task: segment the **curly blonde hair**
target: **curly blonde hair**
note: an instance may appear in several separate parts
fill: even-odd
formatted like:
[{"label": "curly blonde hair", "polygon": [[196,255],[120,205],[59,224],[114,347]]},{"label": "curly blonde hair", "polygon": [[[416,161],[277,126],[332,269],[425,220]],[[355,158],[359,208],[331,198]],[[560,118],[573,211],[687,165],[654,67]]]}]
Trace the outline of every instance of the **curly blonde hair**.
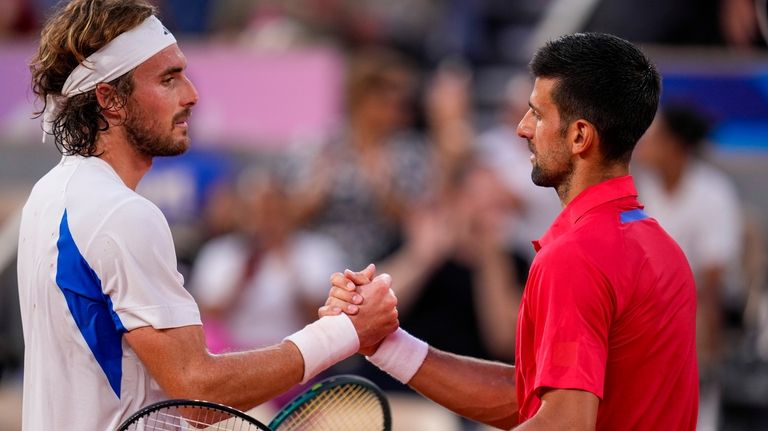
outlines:
[{"label": "curly blonde hair", "polygon": [[[43,101],[43,108],[34,114],[39,117],[45,110],[47,96],[61,97],[62,88],[68,76],[78,64],[119,35],[137,26],[148,17],[156,13],[156,8],[145,0],[73,0],[54,13],[42,29],[39,48],[29,65],[32,77],[32,91]],[[63,154],[89,156],[96,155],[96,138],[99,132],[107,130],[109,125],[102,113],[104,107],[100,106],[95,95],[95,90],[61,100],[59,111],[55,112],[52,128],[56,146]],[[132,75],[129,73],[110,82],[115,89],[118,104],[124,105],[132,91]]]}]

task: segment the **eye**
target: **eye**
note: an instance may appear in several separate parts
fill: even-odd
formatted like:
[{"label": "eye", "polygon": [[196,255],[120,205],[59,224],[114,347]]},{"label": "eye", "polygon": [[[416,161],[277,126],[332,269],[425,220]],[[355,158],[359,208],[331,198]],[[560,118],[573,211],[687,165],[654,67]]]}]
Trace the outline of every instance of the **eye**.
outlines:
[{"label": "eye", "polygon": [[175,79],[175,77],[173,76],[169,76],[160,81],[165,85],[170,85]]}]

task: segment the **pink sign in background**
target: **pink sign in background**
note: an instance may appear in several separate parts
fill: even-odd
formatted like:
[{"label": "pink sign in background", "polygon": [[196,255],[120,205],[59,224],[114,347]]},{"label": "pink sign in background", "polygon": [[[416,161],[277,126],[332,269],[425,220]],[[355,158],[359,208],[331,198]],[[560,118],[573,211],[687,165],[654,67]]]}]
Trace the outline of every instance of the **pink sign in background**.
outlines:
[{"label": "pink sign in background", "polygon": [[[344,67],[341,55],[335,49],[323,47],[303,48],[290,51],[270,52],[255,51],[246,47],[207,43],[180,42],[188,61],[188,74],[198,89],[200,100],[190,121],[194,141],[200,146],[251,146],[278,145],[298,140],[313,141],[326,136],[338,123],[341,110],[341,91]],[[35,42],[0,45],[0,140],[7,142],[39,141],[41,135],[40,120],[31,118],[33,111],[39,109],[30,89],[28,63],[35,50]]]}]

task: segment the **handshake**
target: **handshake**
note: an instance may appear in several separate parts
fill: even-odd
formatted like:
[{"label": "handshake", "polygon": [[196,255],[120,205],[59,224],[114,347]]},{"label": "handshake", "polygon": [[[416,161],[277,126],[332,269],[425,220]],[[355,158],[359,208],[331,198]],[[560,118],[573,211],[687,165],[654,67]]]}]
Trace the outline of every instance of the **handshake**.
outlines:
[{"label": "handshake", "polygon": [[375,267],[373,263],[362,271],[358,272],[347,270],[342,273],[335,273],[330,277],[331,287],[327,301],[318,311],[319,317],[339,315],[341,313],[347,314],[355,327],[360,343],[359,353],[367,356],[374,354],[384,338],[394,332],[399,326],[397,306],[397,299],[391,288],[392,278],[387,274],[381,274],[375,277]]},{"label": "handshake", "polygon": [[426,343],[410,335],[399,327],[397,299],[391,288],[392,278],[387,274],[375,275],[375,266],[371,264],[359,273],[347,270],[342,273],[335,273],[330,277],[331,286],[328,299],[318,311],[320,319],[286,338],[298,347],[304,359],[304,374],[302,382],[307,381],[326,368],[355,353],[365,354],[368,360],[403,383],[407,383],[418,370],[427,355],[428,347]]}]

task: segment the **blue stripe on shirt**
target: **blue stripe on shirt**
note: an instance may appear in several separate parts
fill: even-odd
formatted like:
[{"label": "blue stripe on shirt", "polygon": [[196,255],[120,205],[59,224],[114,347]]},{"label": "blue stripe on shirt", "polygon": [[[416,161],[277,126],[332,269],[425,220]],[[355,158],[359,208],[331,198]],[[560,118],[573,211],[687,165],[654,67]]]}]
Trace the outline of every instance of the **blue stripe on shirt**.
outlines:
[{"label": "blue stripe on shirt", "polygon": [[122,335],[126,330],[113,308],[112,300],[101,291],[101,281],[82,255],[74,242],[68,225],[66,209],[60,224],[60,235],[57,243],[58,251],[56,282],[64,296],[70,311],[88,346],[105,374],[115,394],[120,398],[122,374]]},{"label": "blue stripe on shirt", "polygon": [[641,209],[634,209],[636,210],[631,210],[620,213],[620,220],[622,224],[638,221],[645,219],[650,217]]}]

